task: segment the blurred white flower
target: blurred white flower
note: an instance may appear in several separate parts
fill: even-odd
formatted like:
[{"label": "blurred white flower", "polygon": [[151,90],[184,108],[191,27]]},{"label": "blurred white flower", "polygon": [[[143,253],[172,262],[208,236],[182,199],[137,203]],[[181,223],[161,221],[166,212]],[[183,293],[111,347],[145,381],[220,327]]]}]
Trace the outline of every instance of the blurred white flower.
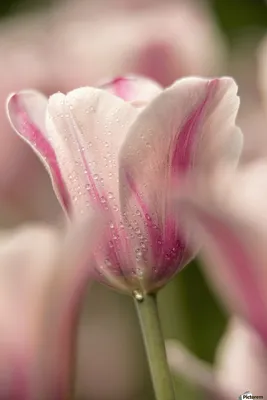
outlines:
[{"label": "blurred white flower", "polygon": [[205,398],[212,400],[221,400],[236,399],[248,389],[255,395],[265,395],[267,388],[266,378],[267,368],[267,350],[257,334],[251,327],[238,319],[233,317],[217,349],[214,365],[211,365],[199,359],[187,349],[180,342],[170,341],[167,342],[167,350],[168,358],[172,371],[176,374],[181,376],[187,381],[196,387],[205,394]]}]

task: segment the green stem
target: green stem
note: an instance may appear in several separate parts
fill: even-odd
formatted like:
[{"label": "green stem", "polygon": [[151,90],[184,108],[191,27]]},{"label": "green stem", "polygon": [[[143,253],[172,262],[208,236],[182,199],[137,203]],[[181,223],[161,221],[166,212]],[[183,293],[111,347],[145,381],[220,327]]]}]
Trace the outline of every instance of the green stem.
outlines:
[{"label": "green stem", "polygon": [[162,333],[159,319],[156,295],[154,294],[149,294],[142,296],[137,290],[134,294],[135,304],[137,309],[140,322],[146,350],[150,371],[156,400],[175,400],[173,385],[166,356],[165,345]]}]

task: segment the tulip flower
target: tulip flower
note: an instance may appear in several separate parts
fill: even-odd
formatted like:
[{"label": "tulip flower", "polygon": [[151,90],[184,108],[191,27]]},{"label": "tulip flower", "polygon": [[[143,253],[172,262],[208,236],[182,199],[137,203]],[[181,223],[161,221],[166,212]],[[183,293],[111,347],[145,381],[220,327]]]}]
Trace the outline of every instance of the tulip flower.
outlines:
[{"label": "tulip flower", "polygon": [[216,350],[215,361],[213,366],[199,359],[180,343],[175,341],[167,341],[167,348],[168,359],[173,373],[183,377],[187,381],[194,386],[210,400],[226,400],[230,398],[239,398],[240,395],[249,390],[254,396],[263,396],[266,392],[266,372],[267,350],[257,334],[250,326],[237,318],[233,317],[230,321],[229,325]]},{"label": "tulip flower", "polygon": [[126,291],[140,290],[151,293],[166,282],[191,259],[195,251],[188,251],[186,235],[182,235],[179,226],[175,221],[168,198],[177,189],[171,180],[178,177],[181,191],[183,178],[192,170],[205,171],[218,162],[236,157],[240,142],[240,130],[234,126],[238,103],[235,83],[229,78],[209,80],[197,78],[190,78],[179,81],[162,92],[158,85],[148,80],[133,78],[119,78],[99,89],[88,87],[74,90],[66,95],[58,93],[47,99],[39,93],[26,91],[11,95],[8,104],[9,117],[14,128],[34,149],[47,167],[60,202],[71,218],[80,218],[93,208],[99,208],[108,215],[110,220],[98,259],[99,278]]},{"label": "tulip flower", "polygon": [[60,203],[71,219],[78,221],[92,211],[102,212],[108,222],[98,249],[95,253],[97,279],[123,291],[133,294],[141,322],[156,399],[174,400],[174,394],[166,360],[166,356],[158,318],[155,293],[160,288],[178,271],[190,261],[198,246],[189,249],[187,245],[192,232],[182,232],[169,200],[176,190],[183,191],[183,180],[196,172],[207,175],[215,165],[226,162],[233,165],[240,151],[241,137],[240,130],[234,125],[239,102],[236,95],[237,87],[231,78],[213,79],[189,78],[178,81],[164,91],[154,82],[134,77],[124,78],[120,77],[98,89],[89,87],[77,89],[65,95],[61,93],[55,94],[48,100],[42,95],[33,91],[25,91],[11,95],[7,106],[9,118],[14,128],[34,149],[47,167]]},{"label": "tulip flower", "polygon": [[72,376],[74,335],[77,328],[76,319],[81,301],[85,288],[92,278],[90,266],[92,262],[93,246],[92,229],[96,235],[95,226],[86,223],[64,233],[50,227],[41,225],[29,225],[7,233],[1,233],[0,242],[0,259],[1,263],[0,276],[0,329],[1,333],[0,346],[0,399],[28,400],[65,399],[70,395]]}]

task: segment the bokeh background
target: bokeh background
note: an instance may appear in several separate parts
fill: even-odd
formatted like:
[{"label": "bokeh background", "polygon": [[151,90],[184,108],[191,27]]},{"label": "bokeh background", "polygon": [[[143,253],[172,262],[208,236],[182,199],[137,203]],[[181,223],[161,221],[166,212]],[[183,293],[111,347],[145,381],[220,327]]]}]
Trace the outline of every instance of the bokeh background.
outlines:
[{"label": "bokeh background", "polygon": [[[96,284],[88,293],[81,322],[79,344],[77,395],[79,399],[106,400],[152,400],[153,396],[137,319],[131,299]],[[198,262],[194,261],[181,272],[160,293],[160,313],[165,337],[180,340],[196,355],[202,359],[213,363],[216,347],[227,326],[228,316],[205,280]],[[267,4],[262,0],[209,0],[205,6],[209,6],[212,17],[219,28],[227,49],[220,70],[220,74],[233,74],[241,86],[241,93],[254,95],[253,89],[257,79],[254,62],[255,52],[262,37],[267,31]],[[19,169],[15,163],[24,149],[13,149],[10,144],[8,161],[2,162],[0,153],[1,174],[5,175],[5,162],[8,162],[6,182],[1,177],[2,197],[1,223],[3,227],[17,224],[22,221],[30,219],[47,219],[54,221],[58,212],[48,181],[43,174],[37,191],[33,170],[27,176],[21,166],[27,164],[29,153],[23,156]],[[12,46],[17,53],[16,39],[20,43],[20,33],[26,37],[20,46],[28,46],[31,39],[39,30],[40,36],[50,34],[49,29],[44,27],[41,18],[38,25],[39,12],[44,13],[56,4],[56,0],[5,0],[0,3],[0,55],[1,85],[5,86],[7,79],[15,83],[17,70],[28,70],[36,60],[15,58],[7,63],[4,44],[8,50],[9,58]],[[197,389],[192,387],[180,378],[175,377],[178,399],[195,400],[205,398]],[[93,2],[97,6],[99,0],[77,1],[83,8],[85,3],[91,4],[88,10],[88,26],[96,21]],[[59,71],[71,68],[83,61],[71,56],[67,61],[62,58],[62,66],[58,58]],[[64,31],[64,18],[69,19],[70,15],[65,13],[63,1],[62,8],[54,18],[52,26],[59,24]],[[61,74],[57,72],[56,76],[51,76],[51,88],[45,88],[47,92],[62,90],[62,83],[57,89],[57,76],[60,82]],[[41,38],[39,44],[35,36],[35,45],[40,53],[46,51],[45,46],[51,46]],[[107,0],[105,5],[101,6],[98,12],[107,18],[110,7]],[[43,205],[42,212],[34,206],[37,198]],[[105,35],[105,25],[97,31],[98,35]],[[90,62],[97,64],[92,68],[98,68],[98,59],[94,58]],[[99,39],[90,35],[87,40],[93,42]],[[75,39],[77,48],[81,42],[78,35]],[[24,32],[30,32],[31,25],[35,26],[32,34]],[[29,168],[36,168],[35,159]],[[244,102],[249,104],[253,101],[248,98]],[[112,45],[116,53],[116,40]],[[45,55],[42,54],[44,65],[46,65]],[[47,58],[52,56],[47,49]],[[6,137],[3,143],[9,146]],[[14,71],[10,77],[10,66]],[[13,39],[8,42],[14,30]],[[94,84],[90,76],[89,84]]]}]

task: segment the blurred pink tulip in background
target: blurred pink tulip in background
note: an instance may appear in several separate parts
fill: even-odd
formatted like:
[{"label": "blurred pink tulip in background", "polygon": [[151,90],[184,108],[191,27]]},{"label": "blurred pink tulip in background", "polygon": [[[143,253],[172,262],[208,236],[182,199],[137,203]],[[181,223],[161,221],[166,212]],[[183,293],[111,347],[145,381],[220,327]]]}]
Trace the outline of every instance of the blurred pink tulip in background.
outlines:
[{"label": "blurred pink tulip in background", "polygon": [[[1,332],[0,349],[0,399],[25,399],[30,400],[53,399],[65,399],[69,393],[74,364],[73,342],[77,327],[76,318],[80,311],[79,307],[85,290],[92,278],[90,263],[92,259],[94,240],[97,231],[91,220],[86,224],[74,228],[72,232],[61,232],[48,226],[40,225],[24,226],[13,232],[1,233],[0,244],[1,275],[0,286],[0,328]],[[93,229],[94,238],[90,237]]]},{"label": "blurred pink tulip in background", "polygon": [[89,2],[68,2],[53,6],[50,11],[17,17],[12,20],[3,22],[0,28],[0,58],[3,54],[0,66],[1,75],[5,77],[1,84],[0,97],[2,139],[6,144],[0,153],[0,167],[5,171],[0,180],[1,198],[3,219],[24,220],[30,218],[52,221],[60,214],[49,181],[42,166],[25,144],[12,134],[4,114],[4,104],[6,96],[11,92],[27,88],[36,88],[49,95],[58,90],[67,91],[80,86],[94,85],[106,78],[127,73],[136,73],[149,76],[164,85],[169,84],[179,77],[192,74],[205,75],[219,71],[224,57],[224,43],[208,9],[198,3],[184,2],[170,2],[169,7],[155,6],[148,2],[140,3],[134,12],[128,10],[129,2],[113,8],[111,4],[104,2],[103,7],[109,7],[110,18],[104,13],[101,5],[91,7]]}]

